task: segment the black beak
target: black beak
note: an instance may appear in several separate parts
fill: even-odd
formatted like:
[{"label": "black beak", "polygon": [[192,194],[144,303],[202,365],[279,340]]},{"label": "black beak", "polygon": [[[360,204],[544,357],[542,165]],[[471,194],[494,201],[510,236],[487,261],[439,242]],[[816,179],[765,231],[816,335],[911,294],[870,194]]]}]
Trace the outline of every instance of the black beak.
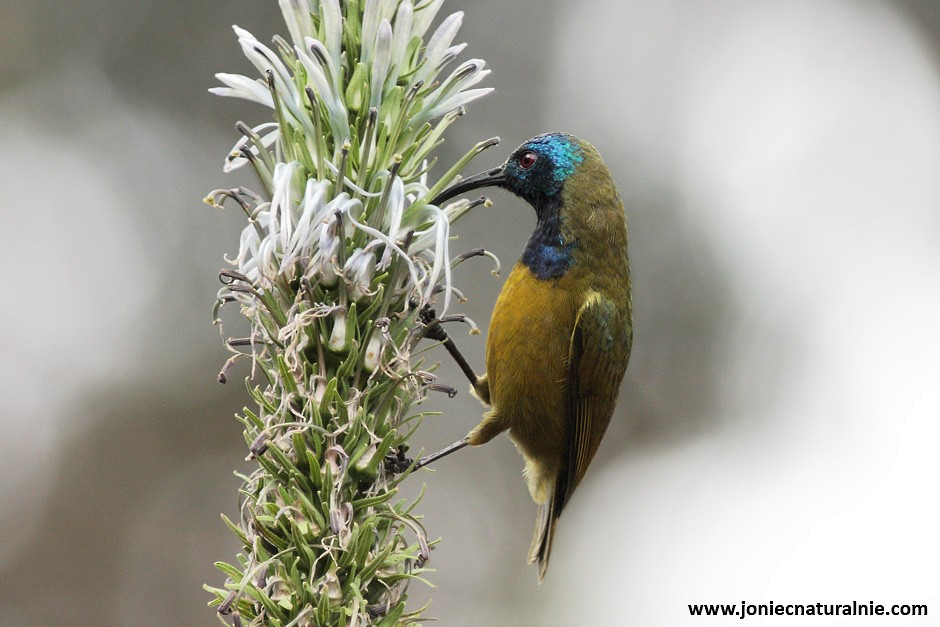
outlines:
[{"label": "black beak", "polygon": [[496,186],[499,187],[504,187],[507,182],[505,164],[493,169],[465,178],[446,189],[433,199],[430,204],[439,205],[457,196],[479,188]]}]

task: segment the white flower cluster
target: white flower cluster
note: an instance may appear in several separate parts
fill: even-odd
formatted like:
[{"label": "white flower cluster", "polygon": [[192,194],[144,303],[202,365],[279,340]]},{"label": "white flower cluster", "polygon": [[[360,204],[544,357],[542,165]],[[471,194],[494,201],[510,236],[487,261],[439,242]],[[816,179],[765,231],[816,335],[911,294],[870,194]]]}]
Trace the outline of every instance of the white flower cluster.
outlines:
[{"label": "white flower cluster", "polygon": [[[329,289],[341,282],[350,303],[374,294],[375,274],[387,271],[397,257],[408,269],[390,289],[425,304],[436,290],[442,290],[446,310],[452,293],[448,247],[450,223],[473,204],[461,199],[442,208],[427,204],[435,192],[456,175],[456,166],[432,189],[428,188],[429,153],[440,144],[443,132],[463,111],[466,104],[490,92],[491,88],[472,88],[490,73],[481,59],[468,60],[439,81],[438,77],[467,44],[452,45],[464,16],[460,11],[445,18],[424,46],[423,40],[443,1],[429,0],[416,4],[409,0],[367,0],[361,10],[341,6],[339,0],[279,0],[292,41],[274,37],[277,54],[244,29],[234,27],[243,51],[264,78],[255,79],[233,74],[216,74],[225,87],[212,88],[212,93],[251,100],[273,109],[275,121],[240,129],[244,135],[226,159],[226,171],[251,163],[267,189],[270,201],[247,196],[244,190],[219,190],[208,199],[216,205],[225,197],[235,197],[250,215],[233,263],[255,288],[266,291],[277,283],[302,279]],[[480,144],[468,157],[491,144]]]}]

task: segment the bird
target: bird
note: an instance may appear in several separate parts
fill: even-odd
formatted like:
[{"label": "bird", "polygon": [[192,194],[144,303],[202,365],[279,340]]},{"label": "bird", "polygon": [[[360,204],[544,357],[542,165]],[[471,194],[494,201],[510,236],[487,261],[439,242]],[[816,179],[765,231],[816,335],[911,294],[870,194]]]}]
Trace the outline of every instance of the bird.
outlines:
[{"label": "bird", "polygon": [[438,325],[434,336],[442,340],[471,380],[471,392],[489,408],[479,424],[466,437],[438,453],[421,459],[419,467],[467,445],[480,446],[506,431],[525,460],[524,478],[539,509],[528,562],[538,564],[538,583],[545,579],[557,522],[592,461],[613,414],[632,347],[632,302],[627,225],[623,202],[608,167],[593,144],[566,133],[546,133],[527,140],[500,166],[456,182],[431,201],[435,206],[476,189],[494,187],[505,189],[527,202],[536,212],[536,226],[495,303],[487,337],[485,374],[477,377]]}]

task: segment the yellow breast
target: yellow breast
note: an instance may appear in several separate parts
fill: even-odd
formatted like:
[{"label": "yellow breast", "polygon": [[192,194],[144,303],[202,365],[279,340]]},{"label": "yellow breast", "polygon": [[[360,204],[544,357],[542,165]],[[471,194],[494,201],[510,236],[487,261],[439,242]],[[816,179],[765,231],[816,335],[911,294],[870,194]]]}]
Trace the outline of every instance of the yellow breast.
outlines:
[{"label": "yellow breast", "polygon": [[565,450],[566,430],[564,386],[570,340],[580,300],[580,293],[568,279],[539,280],[520,262],[513,269],[495,305],[487,342],[487,374],[492,408],[510,425],[510,436],[526,456],[552,464],[561,463],[560,455]]}]

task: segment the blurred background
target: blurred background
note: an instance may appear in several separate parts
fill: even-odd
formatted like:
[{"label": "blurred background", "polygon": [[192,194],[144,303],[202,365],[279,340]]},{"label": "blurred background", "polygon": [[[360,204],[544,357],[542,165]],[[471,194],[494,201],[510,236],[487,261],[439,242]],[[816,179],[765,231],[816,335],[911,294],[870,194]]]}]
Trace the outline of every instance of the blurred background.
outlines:
[{"label": "blurred background", "polygon": [[[414,602],[428,600],[441,625],[682,625],[711,620],[689,618],[689,603],[926,603],[933,619],[879,619],[880,625],[935,624],[940,610],[940,508],[937,495],[940,383],[940,4],[932,0],[602,0],[519,2],[451,0],[444,9],[467,11],[460,39],[495,70],[488,83],[498,89],[455,126],[441,158],[450,162],[479,139],[500,134],[504,145],[479,158],[474,171],[497,164],[517,144],[540,131],[564,130],[592,140],[607,159],[626,199],[635,287],[635,346],[617,413],[595,463],[560,524],[550,573],[542,587],[524,561],[536,512],[520,474],[523,463],[506,438],[448,459],[413,479],[429,485],[422,507],[430,535],[444,538],[433,554],[435,591],[413,585]],[[252,73],[229,27],[238,23],[265,41],[286,31],[274,0],[139,0],[133,3],[0,0],[0,267],[6,281],[0,308],[0,625],[217,625],[201,584],[223,582],[212,562],[233,560],[239,547],[218,516],[235,514],[244,446],[234,414],[248,399],[237,375],[223,388],[215,378],[226,356],[210,315],[223,254],[235,252],[243,216],[201,204],[208,190],[255,181],[221,173],[222,158],[237,138],[234,121],[264,122],[260,107],[208,95],[216,71]],[[485,245],[512,267],[535,221],[522,201],[496,192],[494,208],[478,209],[457,226],[457,251]],[[482,406],[465,393],[427,404],[447,414],[426,420],[415,444],[434,451],[463,435],[480,417]],[[484,263],[461,265],[456,282],[471,298],[464,310],[484,328],[501,282]],[[457,337],[473,364],[483,364],[484,336]],[[445,361],[442,378],[463,388],[461,373]],[[746,624],[807,624],[813,621],[775,617]]]}]

